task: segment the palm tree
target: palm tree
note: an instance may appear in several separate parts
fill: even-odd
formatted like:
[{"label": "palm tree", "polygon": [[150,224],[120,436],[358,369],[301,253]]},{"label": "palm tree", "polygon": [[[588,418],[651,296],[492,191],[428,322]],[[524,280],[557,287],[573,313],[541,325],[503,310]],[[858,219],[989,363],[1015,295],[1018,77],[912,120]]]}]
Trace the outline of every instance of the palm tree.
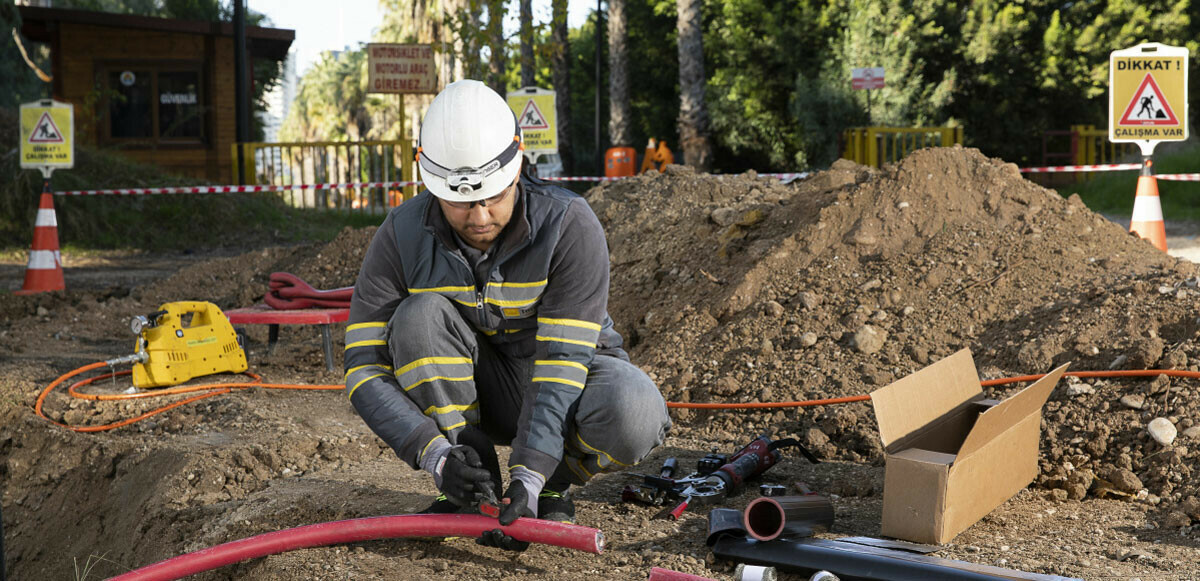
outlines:
[{"label": "palm tree", "polygon": [[505,13],[504,0],[487,0],[488,13],[487,38],[490,55],[488,61],[488,85],[495,91],[502,96],[507,93],[507,84],[505,80],[505,73],[507,66],[507,55],[505,39],[503,33],[503,21]]},{"label": "palm tree", "polygon": [[705,100],[705,80],[701,11],[701,0],[676,0],[680,86],[680,109],[678,123],[684,163],[700,171],[707,171],[711,168],[712,149],[708,132],[708,116]]},{"label": "palm tree", "polygon": [[552,51],[551,63],[552,71],[552,81],[556,95],[556,114],[558,149],[563,165],[564,172],[569,175],[573,172],[573,149],[570,137],[570,103],[571,97],[569,80],[570,76],[569,42],[567,16],[568,0],[552,0],[552,27],[551,31]]},{"label": "palm tree", "polygon": [[615,147],[632,145],[627,62],[627,37],[625,0],[608,0],[608,19],[610,118],[609,122],[610,142]]},{"label": "palm tree", "polygon": [[536,62],[534,52],[534,34],[532,18],[532,0],[520,0],[520,55],[521,87],[530,87],[535,85]]}]

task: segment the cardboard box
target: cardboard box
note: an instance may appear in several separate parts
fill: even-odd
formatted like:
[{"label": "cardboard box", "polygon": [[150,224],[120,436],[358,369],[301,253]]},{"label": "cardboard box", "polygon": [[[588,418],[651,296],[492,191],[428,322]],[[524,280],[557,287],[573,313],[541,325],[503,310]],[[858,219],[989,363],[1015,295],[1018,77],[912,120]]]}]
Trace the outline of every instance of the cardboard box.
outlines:
[{"label": "cardboard box", "polygon": [[964,349],[870,394],[886,455],[882,535],[920,543],[944,544],[1029,484],[1038,473],[1041,409],[1068,365],[1063,365],[1003,402],[986,399],[969,349]]}]

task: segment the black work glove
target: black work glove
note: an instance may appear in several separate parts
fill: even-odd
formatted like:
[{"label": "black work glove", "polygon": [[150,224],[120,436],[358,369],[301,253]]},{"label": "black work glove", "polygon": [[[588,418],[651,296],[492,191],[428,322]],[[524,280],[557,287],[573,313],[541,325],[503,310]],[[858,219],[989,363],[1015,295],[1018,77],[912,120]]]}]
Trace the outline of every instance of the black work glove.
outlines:
[{"label": "black work glove", "polygon": [[[532,517],[533,514],[528,505],[528,490],[521,481],[512,481],[501,500],[501,511],[499,515],[499,524],[506,526],[510,525],[521,517]],[[483,532],[477,543],[481,545],[499,548],[512,551],[525,551],[529,546],[529,542],[518,540],[504,533],[502,529],[498,528]]]},{"label": "black work glove", "polygon": [[482,467],[482,463],[477,452],[472,448],[464,446],[454,446],[447,454],[444,465],[441,470],[441,483],[439,489],[452,502],[457,505],[466,507],[478,504],[483,485],[491,482],[491,473]]}]

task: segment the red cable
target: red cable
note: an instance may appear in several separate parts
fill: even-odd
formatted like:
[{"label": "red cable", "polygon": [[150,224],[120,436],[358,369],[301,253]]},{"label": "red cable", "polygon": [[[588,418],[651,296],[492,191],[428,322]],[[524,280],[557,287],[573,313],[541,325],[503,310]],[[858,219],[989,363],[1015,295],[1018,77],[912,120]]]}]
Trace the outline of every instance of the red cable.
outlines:
[{"label": "red cable", "polygon": [[152,564],[112,578],[108,581],[168,581],[251,559],[298,549],[383,539],[422,537],[480,537],[483,532],[498,528],[518,540],[579,550],[599,554],[603,552],[604,536],[600,530],[566,523],[527,518],[520,518],[507,527],[500,526],[497,520],[481,515],[459,514],[412,514],[364,518],[314,524],[254,536],[189,553]]}]

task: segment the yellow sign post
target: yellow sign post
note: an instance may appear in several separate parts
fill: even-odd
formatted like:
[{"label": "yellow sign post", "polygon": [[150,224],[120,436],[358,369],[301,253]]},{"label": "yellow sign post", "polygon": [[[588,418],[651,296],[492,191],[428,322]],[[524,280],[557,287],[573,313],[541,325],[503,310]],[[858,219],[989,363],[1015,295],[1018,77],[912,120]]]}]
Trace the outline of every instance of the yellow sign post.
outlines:
[{"label": "yellow sign post", "polygon": [[536,163],[537,157],[542,154],[557,154],[556,94],[554,91],[533,87],[525,87],[509,93],[506,100],[513,111],[522,130],[526,153],[530,163]]},{"label": "yellow sign post", "polygon": [[1188,138],[1187,101],[1188,64],[1189,50],[1185,47],[1176,47],[1155,43],[1147,43],[1130,48],[1114,51],[1110,54],[1109,121],[1109,137],[1111,142],[1137,142],[1145,156],[1151,155],[1156,144],[1162,141],[1184,141]]},{"label": "yellow sign post", "polygon": [[71,104],[50,100],[44,100],[20,105],[20,167],[24,169],[40,169],[47,178],[54,169],[73,168],[74,157],[73,138],[73,108]]}]

